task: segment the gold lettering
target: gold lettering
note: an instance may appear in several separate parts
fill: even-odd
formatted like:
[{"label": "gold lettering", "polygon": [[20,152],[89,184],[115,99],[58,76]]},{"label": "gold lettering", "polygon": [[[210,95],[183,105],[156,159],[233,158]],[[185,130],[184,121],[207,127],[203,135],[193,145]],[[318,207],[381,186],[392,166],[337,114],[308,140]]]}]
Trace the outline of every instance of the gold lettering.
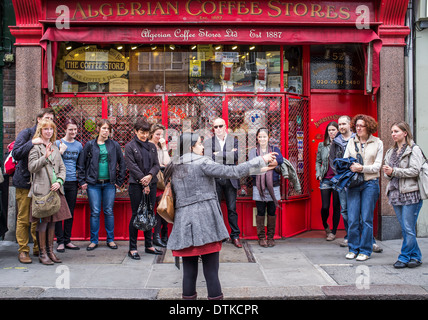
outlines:
[{"label": "gold lettering", "polygon": [[81,15],[83,19],[88,19],[88,18],[83,9],[80,3],[81,2],[77,2],[76,7],[76,9],[72,18],[73,21],[74,19],[75,21],[77,12],[80,12],[80,16]]},{"label": "gold lettering", "polygon": [[[186,2],[185,8],[187,13],[191,15],[195,15],[193,16],[199,15],[201,14],[201,10],[200,10],[196,13],[192,13],[190,10],[190,6],[191,2],[195,1],[195,0],[190,0]],[[200,3],[200,0],[196,0],[198,2]]]},{"label": "gold lettering", "polygon": [[343,16],[340,16],[340,19],[345,20],[351,19],[350,18],[349,8],[347,7],[341,7],[339,10],[342,15],[343,13]]},{"label": "gold lettering", "polygon": [[[223,8],[227,7],[226,6],[226,1],[219,1],[218,5],[219,7],[219,12],[217,13],[222,14],[223,14]],[[230,12],[229,13],[230,15]]]},{"label": "gold lettering", "polygon": [[[249,9],[245,7],[247,6],[246,5],[245,1],[238,1],[238,15],[245,15],[249,13]],[[244,9],[243,11],[240,9]]]},{"label": "gold lettering", "polygon": [[[126,16],[129,12],[129,10],[125,8],[125,3],[117,3],[117,16]],[[125,10],[124,11],[122,14],[121,10]]]},{"label": "gold lettering", "polygon": [[[308,6],[307,8],[306,4],[302,3],[297,3],[294,7],[294,13],[299,16],[305,16],[308,12]],[[299,6],[303,6],[304,10],[304,12],[303,13],[299,13],[299,9],[298,11]]]},{"label": "gold lettering", "polygon": [[279,17],[281,14],[281,8],[278,7],[273,4],[275,2],[275,3],[279,1],[270,1],[268,3],[268,7],[273,10],[276,11],[276,14],[269,12],[268,13],[269,16],[272,17]]},{"label": "gold lettering", "polygon": [[[338,15],[335,11],[335,6],[332,6],[328,5],[327,8],[327,13],[326,18],[332,19],[336,19],[338,16]],[[332,15],[329,14],[333,13],[332,14]]]},{"label": "gold lettering", "polygon": [[232,13],[232,8],[236,8],[235,1],[229,1],[228,4],[228,14],[231,15]]},{"label": "gold lettering", "polygon": [[290,16],[290,6],[294,5],[291,3],[280,3],[284,5],[285,5],[285,16]]},{"label": "gold lettering", "polygon": [[317,4],[312,4],[311,7],[311,17],[315,17],[315,15],[316,15],[321,18],[325,16],[325,14],[319,11],[323,10],[322,9],[321,5]]},{"label": "gold lettering", "polygon": [[[105,4],[100,5],[99,12],[102,14],[100,15],[107,16],[112,16],[113,14],[113,10],[111,4],[107,3],[103,3]],[[109,7],[107,15],[104,11],[104,8],[105,6],[109,6]]]},{"label": "gold lettering", "polygon": [[163,15],[165,15],[165,11],[164,11],[162,6],[160,2],[157,2],[152,14],[155,15],[156,13],[156,11],[160,10],[160,14]]},{"label": "gold lettering", "polygon": [[144,15],[145,13],[145,11],[143,10],[139,11],[141,8],[141,3],[136,2],[132,2],[131,5],[131,15],[134,16],[135,16],[135,12],[136,13],[139,15]]},{"label": "gold lettering", "polygon": [[167,2],[167,13],[170,14],[170,11],[168,10],[172,9],[177,16],[179,11],[178,8],[178,3],[176,0],[175,5],[175,7],[171,2]]},{"label": "gold lettering", "polygon": [[259,2],[251,2],[251,15],[258,15],[262,14],[262,9],[259,8]]},{"label": "gold lettering", "polygon": [[[204,13],[209,15],[214,13],[216,10],[216,6],[214,2],[212,1],[207,1],[202,4],[202,10]],[[206,4],[211,4],[212,8],[211,11],[207,11],[206,6],[208,5]]]},{"label": "gold lettering", "polygon": [[147,2],[147,15],[152,15],[151,10],[151,2]]},{"label": "gold lettering", "polygon": [[99,12],[95,10],[94,13],[96,14],[92,14],[92,6],[90,5],[88,5],[88,14],[89,12],[88,18],[94,18],[98,16],[99,14]]}]

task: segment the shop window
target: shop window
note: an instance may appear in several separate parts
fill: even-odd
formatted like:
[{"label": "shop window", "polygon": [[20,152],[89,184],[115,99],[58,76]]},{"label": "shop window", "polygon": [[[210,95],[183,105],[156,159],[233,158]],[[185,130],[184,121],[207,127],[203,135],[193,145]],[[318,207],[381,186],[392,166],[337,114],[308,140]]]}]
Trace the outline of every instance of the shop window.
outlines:
[{"label": "shop window", "polygon": [[252,93],[275,92],[286,92],[302,94],[302,51],[300,46],[283,46],[283,57],[281,57],[281,46],[244,45],[103,45],[71,43],[60,43],[55,78],[55,92],[190,92],[194,93],[209,92],[247,92]]},{"label": "shop window", "polygon": [[364,90],[364,68],[365,64],[364,47],[359,44],[341,44],[339,45],[321,45],[311,46],[311,58],[310,62],[311,78],[311,89],[349,90]]}]

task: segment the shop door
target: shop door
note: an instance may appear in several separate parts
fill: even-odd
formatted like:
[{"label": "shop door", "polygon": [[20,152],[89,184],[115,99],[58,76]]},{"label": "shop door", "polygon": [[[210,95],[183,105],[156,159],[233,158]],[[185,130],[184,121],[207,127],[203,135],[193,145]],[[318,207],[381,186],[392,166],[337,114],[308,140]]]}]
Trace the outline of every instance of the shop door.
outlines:
[{"label": "shop door", "polygon": [[[311,98],[311,110],[309,134],[310,136],[310,180],[311,200],[310,229],[315,230],[324,230],[321,218],[321,198],[319,186],[319,181],[317,181],[315,176],[316,158],[318,144],[322,142],[324,138],[324,134],[327,126],[331,121],[337,121],[340,116],[348,114],[351,118],[357,114],[361,113],[370,115],[376,118],[376,107],[371,96],[364,95],[363,93],[348,94],[328,93],[312,93]],[[330,213],[328,221],[330,228],[332,227],[332,204],[330,207]],[[343,221],[341,217],[339,229],[343,229]]]}]

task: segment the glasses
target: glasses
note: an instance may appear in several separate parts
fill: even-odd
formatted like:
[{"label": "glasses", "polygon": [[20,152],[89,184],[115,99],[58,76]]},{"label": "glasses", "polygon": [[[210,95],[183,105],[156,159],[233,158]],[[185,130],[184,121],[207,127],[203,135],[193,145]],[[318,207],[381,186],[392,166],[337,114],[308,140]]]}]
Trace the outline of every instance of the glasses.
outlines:
[{"label": "glasses", "polygon": [[357,128],[362,128],[366,127],[366,125],[356,125]]},{"label": "glasses", "polygon": [[223,128],[224,125],[216,125],[215,124],[214,129]]}]

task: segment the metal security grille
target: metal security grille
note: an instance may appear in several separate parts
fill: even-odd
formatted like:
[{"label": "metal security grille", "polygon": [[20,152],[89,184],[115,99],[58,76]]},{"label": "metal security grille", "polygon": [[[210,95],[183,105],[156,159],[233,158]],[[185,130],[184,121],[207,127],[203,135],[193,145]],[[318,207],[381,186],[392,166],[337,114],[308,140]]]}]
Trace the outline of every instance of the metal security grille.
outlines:
[{"label": "metal security grille", "polygon": [[168,147],[172,155],[177,154],[178,138],[183,132],[198,132],[204,139],[212,137],[212,131],[211,124],[215,118],[222,117],[223,115],[222,109],[223,97],[218,95],[187,95],[170,95],[166,96],[166,107],[168,111],[168,115],[166,127],[167,127]]},{"label": "metal security grille", "polygon": [[[163,97],[154,95],[144,96],[137,96],[133,95],[129,96],[125,95],[119,96],[106,96],[107,117],[112,124],[113,129],[111,134],[111,138],[119,143],[122,149],[123,154],[125,155],[125,146],[134,136],[134,124],[139,119],[144,118],[151,123],[162,123],[162,117]],[[126,170],[126,178],[122,189],[117,189],[116,197],[123,198],[129,198],[128,189],[129,170]]]},{"label": "metal security grille", "polygon": [[[228,116],[228,123],[229,133],[233,133],[237,137],[239,144],[239,163],[247,161],[250,151],[256,147],[256,133],[261,128],[267,128],[270,136],[269,143],[271,145],[277,147],[281,150],[281,107],[284,101],[284,95],[273,96],[249,95],[251,96],[241,95],[236,96],[227,96]],[[239,197],[252,197],[253,178],[249,177],[245,177],[240,179],[241,187],[238,193]]]},{"label": "metal security grille", "polygon": [[309,195],[309,145],[308,141],[309,131],[309,116],[308,101],[306,98],[292,97],[287,97],[288,111],[287,115],[288,117],[285,132],[288,133],[283,136],[287,141],[287,148],[286,157],[296,169],[301,187],[301,194],[297,193],[292,185],[288,182],[287,193],[288,197],[303,195]]},{"label": "metal security grille", "polygon": [[[302,189],[302,193],[297,193],[287,181],[283,180],[281,189],[282,199],[290,198],[309,194],[309,172],[308,158],[309,154],[308,137],[308,99],[298,96],[282,94],[197,94],[146,94],[114,95],[71,94],[57,95],[48,98],[47,105],[54,108],[57,116],[58,138],[62,138],[65,134],[64,122],[66,118],[72,118],[77,121],[79,129],[77,138],[83,145],[88,141],[95,138],[97,134],[96,125],[97,120],[104,118],[109,119],[113,126],[111,138],[117,141],[124,151],[124,147],[134,136],[133,125],[138,118],[145,118],[151,123],[162,123],[167,128],[166,137],[170,156],[177,153],[177,139],[181,133],[188,131],[197,132],[205,139],[213,137],[212,121],[219,116],[225,120],[228,126],[228,133],[236,136],[239,142],[239,163],[248,160],[248,154],[256,145],[256,133],[259,128],[264,127],[269,129],[270,135],[269,143],[279,148],[283,156],[288,159],[296,169]],[[239,197],[252,197],[252,177],[241,178],[241,189],[237,191]],[[117,198],[128,198],[128,171],[127,178],[122,189],[117,191]],[[86,197],[81,192],[78,197]]]}]

